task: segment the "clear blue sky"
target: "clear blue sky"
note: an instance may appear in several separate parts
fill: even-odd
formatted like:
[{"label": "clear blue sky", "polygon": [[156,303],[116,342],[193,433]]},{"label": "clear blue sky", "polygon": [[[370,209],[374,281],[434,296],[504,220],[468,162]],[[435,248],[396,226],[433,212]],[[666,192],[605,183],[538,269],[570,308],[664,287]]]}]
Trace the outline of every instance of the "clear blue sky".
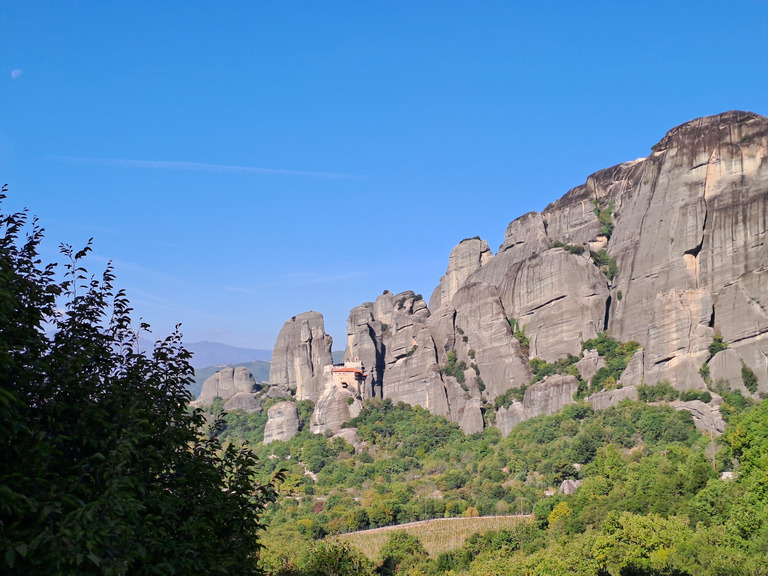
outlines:
[{"label": "clear blue sky", "polygon": [[5,211],[28,207],[48,230],[44,258],[57,260],[59,241],[79,246],[95,237],[88,269],[99,272],[110,258],[136,310],[162,337],[179,321],[187,341],[209,340],[270,350],[285,319],[310,309],[322,312],[337,349],[344,349],[347,312],[384,291],[416,290],[427,298],[444,272],[451,248],[464,238],[481,235],[496,251],[509,221],[530,210],[540,210],[598,169],[646,155],[669,128],[696,117],[739,108],[768,115],[768,2],[761,0],[607,2],[360,2],[42,1],[0,0],[0,180],[11,187]]}]

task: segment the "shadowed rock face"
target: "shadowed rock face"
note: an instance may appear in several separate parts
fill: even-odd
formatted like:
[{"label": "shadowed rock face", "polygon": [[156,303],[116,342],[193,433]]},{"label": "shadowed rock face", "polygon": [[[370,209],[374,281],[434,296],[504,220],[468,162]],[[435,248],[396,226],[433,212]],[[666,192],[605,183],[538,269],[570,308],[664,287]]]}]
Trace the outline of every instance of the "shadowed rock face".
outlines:
[{"label": "shadowed rock face", "polygon": [[323,316],[319,313],[310,311],[294,317],[285,323],[277,338],[272,356],[270,371],[270,386],[285,385],[296,391],[296,400],[308,399],[316,403],[323,389],[323,370],[326,365],[332,364],[332,338],[325,333]]},{"label": "shadowed rock face", "polygon": [[[641,346],[618,382],[620,386],[651,385],[666,379],[679,390],[706,387],[698,371],[708,361],[713,379],[726,378],[732,387],[748,393],[741,380],[742,362],[758,376],[758,394],[768,389],[768,117],[734,111],[689,122],[670,130],[647,157],[598,171],[539,213],[528,213],[509,223],[500,252],[493,257],[484,240],[463,240],[450,254],[447,270],[430,298],[430,308],[412,292],[383,295],[350,311],[346,359],[360,358],[368,374],[363,397],[379,396],[422,406],[461,424],[466,431],[476,430],[489,403],[499,395],[530,380],[529,358],[551,361],[580,352],[582,343],[604,331],[620,341],[636,340]],[[559,382],[560,392],[542,392],[542,385],[531,386],[524,402],[497,413],[497,424],[505,434],[520,419],[562,408],[571,385]],[[508,318],[524,327],[529,346],[523,350],[509,328]],[[448,351],[467,367],[460,382],[448,369]],[[592,398],[596,406],[612,405],[632,390]],[[721,334],[728,348],[710,359],[709,346],[715,334]],[[292,380],[312,381],[307,362],[301,361]],[[601,363],[596,358],[578,363],[583,374],[594,373]],[[282,375],[290,370],[273,359],[273,370]]]}]

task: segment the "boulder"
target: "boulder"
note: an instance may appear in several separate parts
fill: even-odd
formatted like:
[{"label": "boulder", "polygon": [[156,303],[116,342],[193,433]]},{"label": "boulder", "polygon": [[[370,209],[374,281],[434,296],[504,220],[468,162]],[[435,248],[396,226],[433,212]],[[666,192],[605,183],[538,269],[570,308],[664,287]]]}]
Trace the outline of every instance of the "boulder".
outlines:
[{"label": "boulder", "polygon": [[596,350],[586,350],[583,354],[583,358],[578,361],[575,365],[581,378],[586,381],[590,381],[600,368],[605,367],[605,362],[602,357],[601,358]]},{"label": "boulder", "polygon": [[357,428],[342,428],[330,438],[332,440],[336,438],[341,438],[348,444],[356,448],[359,442],[359,437],[357,433]]},{"label": "boulder", "polygon": [[583,484],[583,480],[565,479],[561,484],[558,490],[558,494],[569,495],[575,493],[578,488]]},{"label": "boulder", "polygon": [[724,421],[720,412],[719,406],[707,404],[699,400],[694,400],[690,401],[672,401],[670,405],[679,411],[684,410],[691,413],[696,429],[705,432],[710,432],[715,435],[719,435],[723,433],[726,427],[726,422]]},{"label": "boulder", "polygon": [[638,389],[634,386],[628,386],[623,388],[603,391],[594,394],[586,398],[586,400],[594,410],[603,410],[617,405],[624,400],[638,400]]},{"label": "boulder", "polygon": [[264,431],[264,437],[263,444],[268,444],[274,441],[288,441],[298,432],[299,424],[298,414],[295,402],[285,401],[271,406],[268,411],[268,419]]},{"label": "boulder", "polygon": [[323,316],[319,313],[310,311],[296,316],[286,322],[277,337],[272,357],[270,371],[270,385],[274,386],[285,385],[296,391],[296,400],[306,399],[316,402],[322,392],[323,382],[323,370],[326,365],[332,365],[332,338],[325,333]]},{"label": "boulder", "polygon": [[[192,405],[203,406],[211,405],[216,397],[220,397],[225,401],[238,394],[251,395],[259,390],[259,387],[250,371],[244,367],[233,367],[227,366],[206,379],[203,385],[202,390],[200,395]],[[245,401],[241,398],[238,402],[242,404]],[[255,405],[251,402],[249,406],[253,407]]]},{"label": "boulder", "polygon": [[262,411],[261,401],[254,394],[246,392],[239,392],[231,397],[223,406],[224,410],[228,412],[239,410],[249,413]]},{"label": "boulder", "polygon": [[500,430],[502,435],[506,437],[514,426],[523,421],[542,415],[554,414],[567,405],[575,403],[573,396],[578,389],[578,380],[570,375],[553,375],[529,387],[524,394],[523,402],[515,402],[506,409],[501,408],[496,411],[496,425]]}]

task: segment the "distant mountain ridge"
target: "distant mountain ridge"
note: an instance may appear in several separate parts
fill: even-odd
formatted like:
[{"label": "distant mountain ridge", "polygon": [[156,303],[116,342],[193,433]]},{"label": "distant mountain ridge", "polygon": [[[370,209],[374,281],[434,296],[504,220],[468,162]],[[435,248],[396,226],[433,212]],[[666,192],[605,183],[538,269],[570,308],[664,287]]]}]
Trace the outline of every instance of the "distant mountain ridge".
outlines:
[{"label": "distant mountain ridge", "polygon": [[255,349],[236,347],[221,343],[206,341],[186,343],[184,343],[185,348],[193,354],[191,364],[195,369],[222,364],[238,364],[259,361],[270,362],[272,354],[272,350]]}]

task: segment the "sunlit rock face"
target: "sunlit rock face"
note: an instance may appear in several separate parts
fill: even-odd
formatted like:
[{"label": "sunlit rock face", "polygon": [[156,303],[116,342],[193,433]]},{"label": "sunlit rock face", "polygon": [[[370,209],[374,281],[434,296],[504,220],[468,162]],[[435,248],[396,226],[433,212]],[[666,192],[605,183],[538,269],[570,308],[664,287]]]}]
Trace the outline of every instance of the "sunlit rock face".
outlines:
[{"label": "sunlit rock face", "polygon": [[317,312],[310,311],[296,316],[286,322],[278,335],[272,356],[270,371],[270,386],[286,386],[295,391],[297,400],[310,400],[316,403],[323,389],[323,370],[326,365],[332,364],[332,338],[325,333],[323,315]]},{"label": "sunlit rock face", "polygon": [[200,396],[193,402],[193,406],[207,406],[213,404],[215,398],[219,397],[225,401],[225,409],[230,410],[243,410],[247,412],[261,411],[261,402],[253,395],[258,391],[259,387],[250,371],[244,367],[225,367],[205,380]]},{"label": "sunlit rock face", "polygon": [[[348,318],[346,359],[362,361],[367,372],[362,399],[375,396],[420,406],[460,424],[465,431],[475,430],[498,396],[530,382],[529,359],[551,362],[581,352],[582,344],[604,331],[619,341],[637,341],[640,346],[616,384],[618,390],[591,399],[597,409],[635,395],[631,388],[666,381],[679,390],[706,388],[701,365],[708,363],[711,379],[756,396],[768,390],[768,117],[733,111],[688,122],[670,130],[646,157],[601,170],[538,213],[527,213],[508,224],[503,243],[495,256],[479,237],[462,241],[449,254],[447,270],[432,294],[429,308],[421,296],[410,292],[384,294],[353,309]],[[279,348],[300,350],[286,355],[293,362],[272,359],[275,382],[289,382],[306,397],[317,401],[322,388],[315,378],[318,356],[313,352],[324,337],[320,332],[308,339],[286,334],[307,333],[286,324]],[[538,384],[527,391],[525,401],[495,412],[496,424],[505,433],[523,419],[565,405],[572,382],[553,392],[549,381],[546,395]],[[583,378],[592,376],[603,364],[591,352],[576,366]],[[750,392],[742,382],[742,365],[757,376],[757,392]],[[710,345],[718,334],[728,348],[712,356]]]}]

